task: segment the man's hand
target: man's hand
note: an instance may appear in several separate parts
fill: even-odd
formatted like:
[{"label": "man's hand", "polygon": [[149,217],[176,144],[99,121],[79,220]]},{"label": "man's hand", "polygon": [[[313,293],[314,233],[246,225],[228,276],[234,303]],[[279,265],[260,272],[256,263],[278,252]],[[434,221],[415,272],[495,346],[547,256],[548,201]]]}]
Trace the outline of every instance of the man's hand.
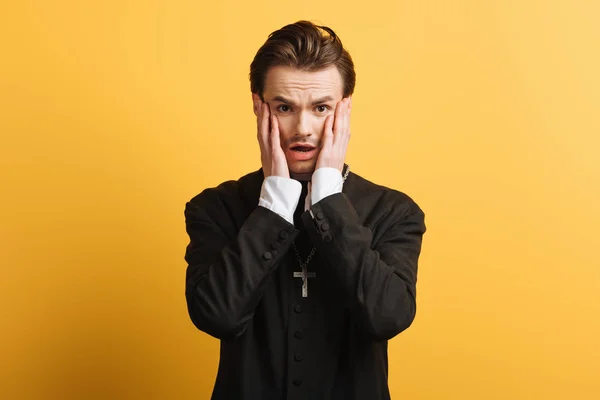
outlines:
[{"label": "man's hand", "polygon": [[342,172],[346,155],[350,134],[350,126],[351,96],[342,100],[336,105],[336,109],[334,115],[329,115],[326,119],[324,129],[322,147],[317,161],[316,168],[329,167],[335,168]]},{"label": "man's hand", "polygon": [[279,176],[289,178],[290,176],[286,158],[280,143],[280,134],[278,126],[278,121],[276,116],[270,114],[269,105],[258,99],[257,126],[257,133],[261,154],[262,167],[265,178],[269,176]]}]

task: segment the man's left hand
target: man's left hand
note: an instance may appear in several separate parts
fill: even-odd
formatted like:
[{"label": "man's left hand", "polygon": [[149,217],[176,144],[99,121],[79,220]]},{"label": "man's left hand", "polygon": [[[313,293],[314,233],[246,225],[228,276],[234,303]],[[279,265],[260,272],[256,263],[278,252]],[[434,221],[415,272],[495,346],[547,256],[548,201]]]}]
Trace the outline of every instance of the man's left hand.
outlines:
[{"label": "man's left hand", "polygon": [[321,150],[317,160],[316,169],[327,167],[335,168],[342,172],[345,160],[350,134],[350,124],[351,96],[343,99],[336,105],[336,109],[334,115],[329,115],[326,119],[324,127],[323,142]]}]

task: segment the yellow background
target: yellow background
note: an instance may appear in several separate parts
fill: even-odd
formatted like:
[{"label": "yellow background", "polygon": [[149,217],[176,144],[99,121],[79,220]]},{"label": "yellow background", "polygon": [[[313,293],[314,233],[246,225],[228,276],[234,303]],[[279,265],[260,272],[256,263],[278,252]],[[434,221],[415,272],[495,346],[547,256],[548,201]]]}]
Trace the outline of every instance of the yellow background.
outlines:
[{"label": "yellow background", "polygon": [[600,38],[598,1],[355,1],[249,2],[181,0],[39,1],[4,1],[0,8],[0,333],[0,399],[206,399],[212,390],[218,358],[218,342],[194,328],[188,317],[184,297],[184,203],[204,188],[260,168],[248,79],[249,62],[271,31],[302,18],[332,26],[340,35],[355,60],[358,79],[353,104],[352,138],[348,158],[353,170],[371,180],[407,192],[425,209],[428,226],[420,266],[417,320],[410,329],[390,342],[390,385],[394,399],[600,399],[600,121]]}]

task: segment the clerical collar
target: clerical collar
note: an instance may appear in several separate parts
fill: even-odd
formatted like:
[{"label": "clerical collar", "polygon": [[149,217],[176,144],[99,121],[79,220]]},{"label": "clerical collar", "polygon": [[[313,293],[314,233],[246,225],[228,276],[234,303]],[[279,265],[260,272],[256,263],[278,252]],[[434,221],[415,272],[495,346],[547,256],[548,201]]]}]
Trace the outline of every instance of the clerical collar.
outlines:
[{"label": "clerical collar", "polygon": [[312,173],[296,174],[290,171],[290,178],[301,182],[307,182],[311,181],[312,177]]},{"label": "clerical collar", "polygon": [[[312,180],[312,173],[296,174],[290,171],[290,178],[301,182],[308,182]],[[348,171],[349,173],[349,168],[348,164],[344,164],[344,166],[342,170],[342,176],[346,178]]]}]

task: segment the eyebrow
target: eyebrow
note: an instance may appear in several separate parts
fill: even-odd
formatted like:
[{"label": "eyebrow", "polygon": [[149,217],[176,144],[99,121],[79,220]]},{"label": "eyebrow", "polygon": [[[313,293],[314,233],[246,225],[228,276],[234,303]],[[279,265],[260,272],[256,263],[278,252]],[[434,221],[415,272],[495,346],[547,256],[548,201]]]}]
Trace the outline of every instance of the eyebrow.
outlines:
[{"label": "eyebrow", "polygon": [[[334,100],[331,96],[326,96],[312,102],[312,106],[328,102],[330,102]],[[283,103],[288,104],[294,105],[292,101],[285,98],[281,96],[276,96],[272,99],[275,101],[278,101]]]}]

